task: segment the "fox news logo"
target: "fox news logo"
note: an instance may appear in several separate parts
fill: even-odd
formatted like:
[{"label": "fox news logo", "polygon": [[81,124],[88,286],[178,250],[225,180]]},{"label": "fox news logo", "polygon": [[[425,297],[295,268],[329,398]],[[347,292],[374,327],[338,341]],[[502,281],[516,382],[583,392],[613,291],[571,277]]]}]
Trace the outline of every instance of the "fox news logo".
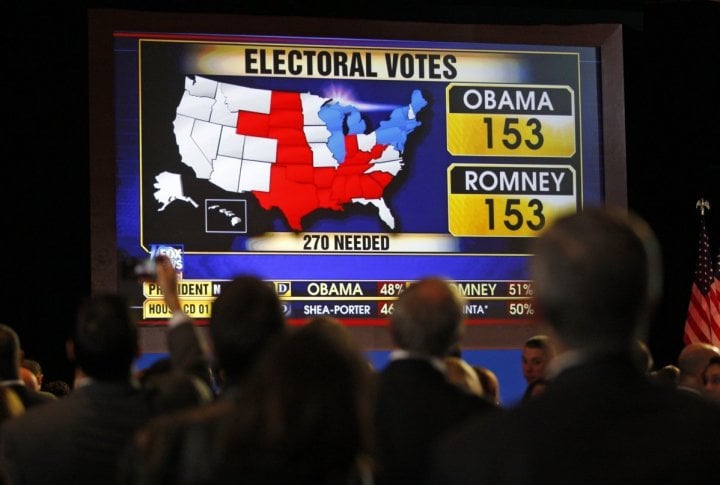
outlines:
[{"label": "fox news logo", "polygon": [[183,259],[184,245],[169,245],[153,244],[150,248],[150,258],[153,259],[159,256],[166,256],[170,261],[173,267],[178,274],[181,276],[184,268],[184,261]]}]

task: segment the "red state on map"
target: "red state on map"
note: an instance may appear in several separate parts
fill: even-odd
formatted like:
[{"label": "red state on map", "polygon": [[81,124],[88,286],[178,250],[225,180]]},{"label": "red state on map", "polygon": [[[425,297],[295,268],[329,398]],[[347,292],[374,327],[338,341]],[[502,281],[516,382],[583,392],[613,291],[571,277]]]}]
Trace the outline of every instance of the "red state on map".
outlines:
[{"label": "red state on map", "polygon": [[302,105],[299,93],[272,91],[270,113],[262,114],[242,111],[238,113],[237,134],[273,138],[277,140],[277,159],[271,166],[269,192],[252,191],[264,209],[278,208],[286,218],[290,227],[297,232],[302,230],[302,218],[320,208],[342,211],[344,205],[357,198],[374,199],[380,198],[393,177],[390,173],[378,171],[366,173],[373,165],[370,161],[380,157],[387,145],[376,145],[368,152],[359,150],[356,135],[345,136],[346,158],[336,167],[313,167],[313,153],[304,135]]}]

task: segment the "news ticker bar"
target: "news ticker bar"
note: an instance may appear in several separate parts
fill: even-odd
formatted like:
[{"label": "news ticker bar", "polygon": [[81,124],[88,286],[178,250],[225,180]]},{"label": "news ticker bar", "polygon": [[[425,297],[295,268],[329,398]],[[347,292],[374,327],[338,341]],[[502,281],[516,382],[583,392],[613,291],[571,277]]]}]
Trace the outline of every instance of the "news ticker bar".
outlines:
[{"label": "news ticker bar", "polygon": [[[413,281],[271,281],[280,298],[286,318],[310,318],[316,316],[328,316],[357,319],[388,318],[392,313],[397,298]],[[528,281],[457,281],[450,283],[464,299],[464,314],[475,319],[528,319],[533,317],[535,311],[530,300],[533,294],[532,282]],[[180,280],[177,285],[183,311],[192,318],[205,319],[211,317],[212,303],[221,292],[227,281],[193,280]],[[142,320],[169,319],[173,315],[163,299],[163,293],[156,283],[144,282],[143,289]]]}]

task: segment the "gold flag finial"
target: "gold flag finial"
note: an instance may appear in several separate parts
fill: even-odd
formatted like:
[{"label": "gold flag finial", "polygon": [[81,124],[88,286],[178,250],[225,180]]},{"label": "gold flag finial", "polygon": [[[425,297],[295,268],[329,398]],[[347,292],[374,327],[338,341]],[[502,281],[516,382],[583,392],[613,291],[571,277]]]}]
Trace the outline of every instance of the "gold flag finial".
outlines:
[{"label": "gold flag finial", "polygon": [[700,213],[703,217],[705,213],[705,210],[710,210],[710,205],[709,201],[708,201],[703,198],[700,198],[696,203],[696,208],[700,210]]}]

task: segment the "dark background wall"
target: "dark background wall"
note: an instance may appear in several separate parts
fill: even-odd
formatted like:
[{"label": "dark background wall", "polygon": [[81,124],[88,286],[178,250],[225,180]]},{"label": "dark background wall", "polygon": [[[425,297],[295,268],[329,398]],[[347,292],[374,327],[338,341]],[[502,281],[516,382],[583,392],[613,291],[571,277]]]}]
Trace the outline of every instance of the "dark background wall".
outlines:
[{"label": "dark background wall", "polygon": [[43,363],[47,377],[70,379],[72,369],[64,356],[64,343],[79,299],[90,292],[88,138],[87,8],[104,7],[143,10],[356,18],[487,24],[542,24],[619,23],[623,25],[629,207],[649,220],[662,242],[665,266],[665,297],[652,325],[649,343],[657,364],[672,363],[680,349],[697,245],[698,217],[694,202],[702,196],[715,204],[707,217],[714,248],[720,247],[720,89],[720,4],[716,1],[513,1],[469,1],[447,0],[430,4],[411,2],[335,2],[333,6],[301,1],[189,1],[149,0],[53,2],[12,0],[3,6],[2,27],[3,46],[2,95],[3,117],[0,183],[0,222],[2,230],[0,254],[0,321],[17,329],[27,355]]}]

